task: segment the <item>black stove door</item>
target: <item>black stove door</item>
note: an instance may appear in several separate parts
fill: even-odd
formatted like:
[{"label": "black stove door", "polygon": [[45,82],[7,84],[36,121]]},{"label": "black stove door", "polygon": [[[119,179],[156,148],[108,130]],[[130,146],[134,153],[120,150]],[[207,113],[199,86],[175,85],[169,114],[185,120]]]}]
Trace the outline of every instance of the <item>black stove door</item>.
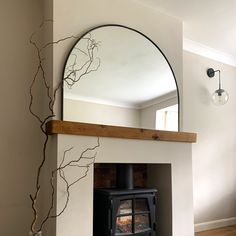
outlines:
[{"label": "black stove door", "polygon": [[111,215],[111,235],[114,236],[136,235],[145,236],[155,236],[155,221],[156,223],[155,214],[155,194],[136,194],[134,195],[128,195],[120,197],[116,197],[111,200],[111,209],[113,209]]}]

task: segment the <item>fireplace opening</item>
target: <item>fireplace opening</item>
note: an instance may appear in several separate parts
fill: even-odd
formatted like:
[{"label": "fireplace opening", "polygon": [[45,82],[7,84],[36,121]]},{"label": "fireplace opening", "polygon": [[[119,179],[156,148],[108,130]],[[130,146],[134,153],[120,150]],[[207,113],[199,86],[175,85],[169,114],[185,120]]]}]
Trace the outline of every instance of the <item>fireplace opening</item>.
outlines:
[{"label": "fireplace opening", "polygon": [[[134,187],[135,184],[133,180],[134,175],[133,170],[134,169],[132,164],[116,164],[115,175],[113,172],[113,177],[116,176],[116,185],[111,187],[102,188],[98,187],[94,189],[94,236],[123,235],[121,236],[129,235],[152,236],[156,235],[156,194],[157,190],[153,188],[139,187]],[[146,172],[146,168],[142,168],[142,173]],[[143,174],[144,178],[145,174]]]}]

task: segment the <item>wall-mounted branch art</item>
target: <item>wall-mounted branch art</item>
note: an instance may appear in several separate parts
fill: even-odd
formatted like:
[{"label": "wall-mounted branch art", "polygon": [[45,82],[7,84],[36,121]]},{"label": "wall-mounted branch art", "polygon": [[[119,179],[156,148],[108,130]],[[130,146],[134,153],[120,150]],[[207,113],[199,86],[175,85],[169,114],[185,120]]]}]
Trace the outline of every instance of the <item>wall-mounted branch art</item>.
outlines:
[{"label": "wall-mounted branch art", "polygon": [[[83,53],[86,59],[81,65],[80,59],[75,56],[71,62],[71,65],[66,68],[67,73],[65,77],[54,87],[51,86],[51,78],[47,78],[45,56],[48,49],[67,40],[77,39],[79,37],[73,36],[66,37],[56,41],[40,44],[38,37],[45,29],[48,24],[52,24],[52,21],[44,21],[40,26],[38,30],[33,33],[30,38],[30,43],[35,49],[38,62],[37,67],[30,86],[30,100],[29,109],[30,113],[37,121],[41,132],[44,138],[42,145],[42,157],[37,169],[35,183],[35,189],[34,193],[30,194],[31,204],[33,213],[33,217],[30,228],[30,235],[37,236],[42,235],[42,231],[48,221],[53,218],[59,217],[66,210],[70,198],[71,188],[81,180],[86,177],[89,170],[95,160],[97,148],[100,146],[99,137],[95,146],[88,147],[83,151],[71,157],[70,155],[73,147],[64,150],[62,160],[56,168],[52,169],[49,175],[48,181],[51,191],[47,200],[50,203],[47,209],[42,210],[39,203],[43,197],[42,181],[44,177],[43,174],[43,170],[46,166],[46,161],[50,158],[48,153],[49,137],[46,131],[46,123],[55,116],[54,110],[54,106],[57,94],[63,86],[64,83],[71,88],[83,78],[87,78],[88,75],[97,71],[100,66],[100,58],[94,58],[94,51],[98,49],[98,43],[90,37],[87,37],[83,39],[86,45],[86,49],[75,48]],[[55,182],[56,178],[60,178],[64,182],[65,200],[62,209],[55,213],[56,202],[55,201]],[[36,110],[37,99],[44,100],[44,98],[38,98],[34,90],[39,84],[43,87],[46,97],[47,114],[42,114]],[[72,180],[74,181],[69,180],[67,173],[73,168],[78,168],[78,167],[83,169],[83,174]]]}]

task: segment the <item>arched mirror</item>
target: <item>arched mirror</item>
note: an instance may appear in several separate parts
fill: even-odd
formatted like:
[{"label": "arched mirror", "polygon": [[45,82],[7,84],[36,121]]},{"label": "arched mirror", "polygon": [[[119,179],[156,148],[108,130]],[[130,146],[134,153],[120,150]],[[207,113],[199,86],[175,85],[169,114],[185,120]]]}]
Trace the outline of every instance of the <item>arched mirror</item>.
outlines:
[{"label": "arched mirror", "polygon": [[106,25],[92,29],[81,37],[72,48],[70,52],[65,65],[63,78],[64,82],[63,88],[63,119],[69,121],[131,127],[153,129],[178,131],[179,115],[179,101],[178,90],[175,77],[172,69],[167,59],[161,50],[145,35],[133,29],[118,25]]}]

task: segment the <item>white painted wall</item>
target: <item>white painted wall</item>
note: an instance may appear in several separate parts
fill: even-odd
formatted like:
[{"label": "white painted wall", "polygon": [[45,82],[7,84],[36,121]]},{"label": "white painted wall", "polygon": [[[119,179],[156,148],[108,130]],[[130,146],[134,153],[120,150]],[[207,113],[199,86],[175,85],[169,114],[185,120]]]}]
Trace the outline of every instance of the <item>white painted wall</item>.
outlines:
[{"label": "white painted wall", "polygon": [[[236,92],[236,68],[190,53],[184,51],[184,92],[183,97],[184,101],[183,106],[184,113],[183,120],[183,129],[190,132],[196,132],[198,135],[198,142],[193,145],[193,165],[195,224],[208,222],[205,226],[215,226],[214,221],[236,217],[236,160],[235,156],[236,152]],[[210,100],[210,95],[217,89],[218,79],[211,79],[207,77],[206,70],[210,67],[221,70],[222,85],[229,93],[230,98],[226,105],[219,107],[213,105]],[[234,223],[236,223],[236,218],[234,218]],[[230,221],[232,225],[232,219]]]},{"label": "white painted wall", "polygon": [[[1,154],[0,177],[1,194],[0,195],[0,235],[5,236],[22,235],[27,236],[32,218],[31,202],[28,195],[34,191],[35,181],[36,167],[41,156],[41,142],[42,140],[37,122],[30,114],[28,110],[29,102],[29,87],[35,72],[37,64],[37,60],[34,48],[29,43],[30,36],[37,28],[41,22],[43,17],[43,10],[42,1],[36,0],[10,0],[6,1],[1,1],[0,14],[1,44],[0,42],[0,76],[1,80],[0,93],[1,120],[0,125],[0,146]],[[41,113],[43,111],[42,88],[38,84],[34,90],[37,100],[34,109]]]},{"label": "white painted wall", "polygon": [[64,99],[63,104],[64,102],[64,120],[81,122],[98,124],[113,125],[117,126],[134,127],[140,127],[140,113],[138,109],[127,108],[114,106],[95,103],[80,101],[78,100]]},{"label": "white painted wall", "polygon": [[[147,140],[139,140],[108,138],[100,138],[100,147],[96,150],[97,154],[95,162],[102,163],[148,163],[171,164],[171,171],[170,175],[166,177],[166,172],[163,172],[161,167],[157,168],[151,165],[149,171],[153,173],[150,177],[149,182],[152,186],[162,189],[167,192],[171,181],[171,188],[172,196],[163,196],[163,193],[158,196],[160,202],[164,203],[170,199],[172,206],[172,227],[173,233],[169,235],[170,229],[162,229],[169,217],[170,209],[167,210],[168,217],[164,216],[164,223],[161,215],[159,215],[162,230],[160,236],[194,236],[193,221],[193,207],[192,184],[192,144],[188,143],[168,142],[162,142]],[[71,191],[70,197],[70,201],[66,210],[61,217],[57,218],[57,236],[74,236],[81,235],[92,236],[93,214],[93,169],[91,168],[86,178],[82,179]],[[97,143],[97,138],[93,137],[70,135],[57,135],[57,145],[53,146],[57,149],[58,166],[61,162],[64,151],[72,147],[74,148],[66,154],[66,160],[77,159],[82,151],[89,147],[94,147]],[[57,188],[57,211],[59,212],[62,208],[65,202],[65,185],[58,177]],[[70,169],[70,172],[66,172],[69,181],[81,176],[85,171],[81,168]],[[168,234],[162,233],[167,231]],[[166,188],[164,187],[166,180]],[[165,212],[162,207],[162,212]]]}]

